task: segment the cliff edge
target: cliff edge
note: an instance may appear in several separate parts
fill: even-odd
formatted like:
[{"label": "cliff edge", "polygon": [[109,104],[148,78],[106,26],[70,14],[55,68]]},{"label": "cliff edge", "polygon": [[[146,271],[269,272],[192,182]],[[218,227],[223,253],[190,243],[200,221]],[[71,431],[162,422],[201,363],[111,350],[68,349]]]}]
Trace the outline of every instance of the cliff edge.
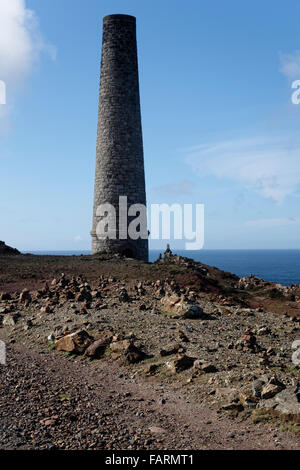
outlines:
[{"label": "cliff edge", "polygon": [[17,255],[21,253],[18,250],[7,245],[6,245],[4,241],[0,241],[0,255]]}]

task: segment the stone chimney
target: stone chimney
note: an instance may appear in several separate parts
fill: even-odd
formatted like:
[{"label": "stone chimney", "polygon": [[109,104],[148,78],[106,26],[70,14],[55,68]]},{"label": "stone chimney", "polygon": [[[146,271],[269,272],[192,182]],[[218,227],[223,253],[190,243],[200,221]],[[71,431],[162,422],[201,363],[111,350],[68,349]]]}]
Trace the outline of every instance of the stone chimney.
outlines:
[{"label": "stone chimney", "polygon": [[[135,217],[128,217],[128,221],[119,224],[119,196],[126,196],[128,207],[134,204],[146,204],[143,148],[140,103],[136,33],[136,19],[132,16],[116,14],[104,17],[103,26],[102,52],[98,125],[94,195],[92,238],[92,254],[100,252],[117,253],[148,261],[148,239],[120,239],[120,232],[126,233],[129,224]],[[96,231],[97,225],[102,218],[96,214],[98,206],[106,203],[112,204],[116,211],[116,239],[98,238]]]}]

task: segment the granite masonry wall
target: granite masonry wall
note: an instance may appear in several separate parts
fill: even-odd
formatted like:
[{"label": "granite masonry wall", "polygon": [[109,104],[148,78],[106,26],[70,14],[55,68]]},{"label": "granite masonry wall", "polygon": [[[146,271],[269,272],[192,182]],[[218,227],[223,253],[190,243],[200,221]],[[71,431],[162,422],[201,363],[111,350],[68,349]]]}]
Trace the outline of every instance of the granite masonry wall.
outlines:
[{"label": "granite masonry wall", "polygon": [[[96,159],[92,237],[92,253],[103,252],[112,253],[116,252],[148,261],[148,239],[124,240],[119,239],[119,231],[128,228],[117,224],[117,239],[97,239],[96,228],[100,218],[95,213],[99,204],[110,203],[115,207],[118,222],[119,212],[119,196],[128,196],[128,206],[139,203],[146,205],[144,166],[138,71],[136,31],[136,17],[125,15],[110,15],[103,18],[103,32],[100,89]],[[128,223],[133,219],[128,218]]]}]

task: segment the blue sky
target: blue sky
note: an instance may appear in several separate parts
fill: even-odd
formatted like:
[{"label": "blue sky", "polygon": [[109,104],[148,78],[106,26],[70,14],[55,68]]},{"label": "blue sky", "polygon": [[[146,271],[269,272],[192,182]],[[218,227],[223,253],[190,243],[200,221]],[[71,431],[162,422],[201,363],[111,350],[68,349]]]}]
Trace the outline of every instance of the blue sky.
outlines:
[{"label": "blue sky", "polygon": [[[23,250],[89,250],[92,213],[102,22],[103,16],[117,12],[137,16],[138,49],[147,193],[148,203],[205,203],[205,248],[300,248],[300,106],[291,102],[291,83],[300,78],[299,2],[288,0],[284,2],[217,0],[203,1],[85,0],[0,0],[0,78],[7,84],[7,105],[0,105],[0,239]],[[181,247],[180,242],[172,242],[173,246]],[[158,242],[152,242],[152,247],[158,247]]]}]

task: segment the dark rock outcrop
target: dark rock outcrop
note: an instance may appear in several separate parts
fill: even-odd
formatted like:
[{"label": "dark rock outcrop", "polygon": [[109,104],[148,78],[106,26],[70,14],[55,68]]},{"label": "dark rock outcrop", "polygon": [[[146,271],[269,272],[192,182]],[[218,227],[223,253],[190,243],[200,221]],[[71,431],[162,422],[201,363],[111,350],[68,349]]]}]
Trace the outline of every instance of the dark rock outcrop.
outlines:
[{"label": "dark rock outcrop", "polygon": [[0,241],[0,255],[17,255],[21,253],[16,249],[6,245],[4,241]]}]

